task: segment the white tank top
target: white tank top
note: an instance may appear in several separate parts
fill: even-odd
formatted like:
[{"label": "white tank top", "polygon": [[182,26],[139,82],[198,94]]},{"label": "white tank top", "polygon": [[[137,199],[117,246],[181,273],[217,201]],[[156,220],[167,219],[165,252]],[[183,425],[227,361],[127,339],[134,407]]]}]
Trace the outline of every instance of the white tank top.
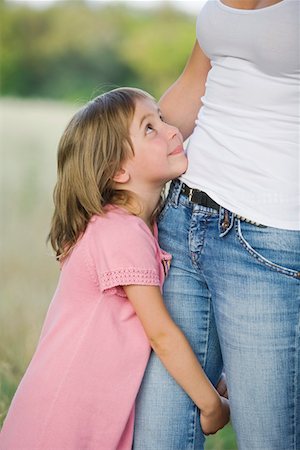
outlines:
[{"label": "white tank top", "polygon": [[300,0],[284,0],[274,5],[256,10],[242,10],[228,7],[219,0],[208,0],[201,10],[197,22],[197,36],[200,46],[211,61],[212,67],[208,75],[205,94],[202,98],[202,106],[197,117],[195,130],[189,140],[187,149],[189,161],[188,171],[180,178],[188,185],[204,191],[220,204],[235,213],[265,225],[286,229],[300,229],[300,150],[299,146],[300,126],[300,41],[299,37],[300,19]]}]

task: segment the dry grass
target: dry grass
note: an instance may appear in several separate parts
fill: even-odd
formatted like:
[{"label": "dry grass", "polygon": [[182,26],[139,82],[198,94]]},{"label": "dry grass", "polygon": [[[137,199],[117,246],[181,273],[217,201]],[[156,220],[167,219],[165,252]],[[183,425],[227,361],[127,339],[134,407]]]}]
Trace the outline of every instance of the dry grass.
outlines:
[{"label": "dry grass", "polygon": [[0,100],[1,152],[1,282],[0,327],[1,332],[0,347],[0,418],[3,419],[18,383],[31,357],[39,335],[43,319],[56,283],[58,268],[50,248],[46,246],[46,241],[52,209],[52,191],[56,175],[56,150],[58,141],[65,125],[75,108],[71,106],[52,102],[36,101],[6,100]]}]

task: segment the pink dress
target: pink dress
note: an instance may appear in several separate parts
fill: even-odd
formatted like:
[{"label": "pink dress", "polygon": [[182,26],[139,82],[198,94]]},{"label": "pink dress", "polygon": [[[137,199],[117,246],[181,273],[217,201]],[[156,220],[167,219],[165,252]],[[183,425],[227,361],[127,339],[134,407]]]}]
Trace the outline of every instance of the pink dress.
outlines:
[{"label": "pink dress", "polygon": [[0,436],[0,450],[120,450],[131,449],[133,432],[135,400],[150,353],[150,347],[142,326],[136,315],[121,286],[133,284],[162,286],[166,266],[171,257],[161,250],[156,239],[142,220],[116,207],[110,207],[105,215],[92,218],[83,236],[63,265],[58,285],[47,315],[36,351],[14,397]]}]

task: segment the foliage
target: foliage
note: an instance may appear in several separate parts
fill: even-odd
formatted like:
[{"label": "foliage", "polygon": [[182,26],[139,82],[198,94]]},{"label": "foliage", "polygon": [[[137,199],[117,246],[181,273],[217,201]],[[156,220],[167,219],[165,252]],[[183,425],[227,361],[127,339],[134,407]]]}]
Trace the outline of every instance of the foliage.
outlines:
[{"label": "foliage", "polygon": [[130,8],[121,3],[112,2],[112,4],[78,1],[61,1],[46,9],[33,9],[18,3],[0,2],[1,38],[0,44],[1,56],[1,94],[26,97],[46,97],[73,100],[81,99],[85,101],[95,94],[119,85],[135,85],[145,89],[158,97],[173,82],[182,69],[191,50],[195,36],[195,18],[164,5],[158,9],[147,10]]}]

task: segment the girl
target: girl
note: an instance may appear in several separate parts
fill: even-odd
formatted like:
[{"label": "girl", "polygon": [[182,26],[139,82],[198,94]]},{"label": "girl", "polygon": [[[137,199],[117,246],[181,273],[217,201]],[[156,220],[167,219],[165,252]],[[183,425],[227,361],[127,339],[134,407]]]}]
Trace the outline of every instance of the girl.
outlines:
[{"label": "girl", "polygon": [[130,449],[132,445],[135,400],[147,363],[151,346],[175,379],[190,396],[201,410],[201,425],[205,433],[214,433],[229,421],[228,401],[220,396],[209,382],[184,336],[170,317],[163,303],[160,289],[172,257],[159,248],[154,217],[164,184],[186,171],[187,163],[178,129],[163,122],[156,104],[149,95],[139,90],[126,88],[111,91],[92,100],[74,116],[61,138],[58,153],[58,179],[54,193],[55,207],[49,238],[61,264],[61,275],[57,289],[49,309],[36,352],[14,398],[1,434],[1,450],[67,450],[78,449],[101,450]]}]

